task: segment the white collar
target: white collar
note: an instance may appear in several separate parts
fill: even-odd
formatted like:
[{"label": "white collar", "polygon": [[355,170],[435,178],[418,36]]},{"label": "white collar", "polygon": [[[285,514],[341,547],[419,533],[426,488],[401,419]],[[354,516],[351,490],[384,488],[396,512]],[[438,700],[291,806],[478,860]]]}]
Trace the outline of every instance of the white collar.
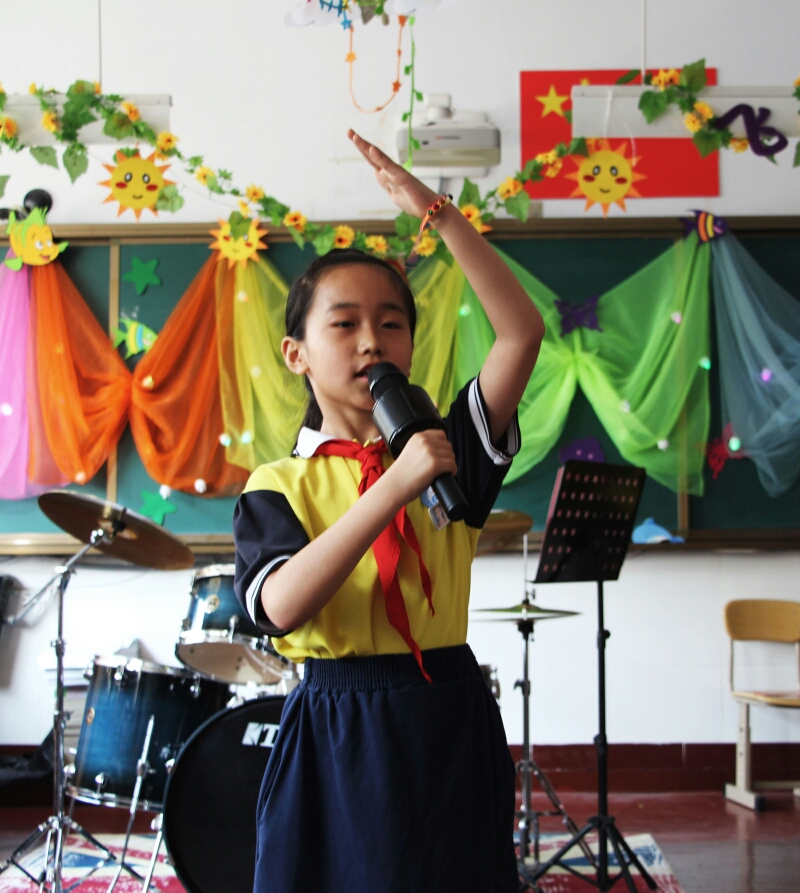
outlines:
[{"label": "white collar", "polygon": [[295,448],[293,454],[298,457],[307,459],[312,457],[319,445],[330,440],[334,440],[339,439],[332,435],[323,433],[304,426],[300,430]]},{"label": "white collar", "polygon": [[311,458],[320,444],[329,440],[336,439],[333,435],[325,434],[321,432],[304,426],[299,432],[294,452],[295,455],[301,458]]}]

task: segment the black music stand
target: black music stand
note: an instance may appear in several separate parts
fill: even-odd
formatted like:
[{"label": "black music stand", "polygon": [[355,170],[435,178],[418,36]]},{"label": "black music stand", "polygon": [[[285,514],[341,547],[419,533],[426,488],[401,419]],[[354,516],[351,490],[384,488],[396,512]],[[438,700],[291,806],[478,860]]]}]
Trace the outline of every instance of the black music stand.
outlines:
[{"label": "black music stand", "polygon": [[[557,864],[603,891],[608,891],[620,878],[624,878],[630,893],[637,893],[629,866],[634,865],[651,890],[658,887],[619,831],[612,816],[608,816],[607,749],[605,713],[605,643],[610,634],[604,627],[603,598],[603,580],[617,580],[626,554],[645,478],[644,468],[571,460],[559,470],[551,500],[536,579],[537,583],[595,581],[597,585],[598,629],[598,697],[599,731],[595,739],[598,767],[598,813],[548,860],[535,868],[526,879],[532,885],[552,867]],[[598,831],[599,845],[595,878],[580,873],[561,861],[568,851],[593,831]],[[620,870],[614,877],[608,877],[608,846],[610,842]]]}]

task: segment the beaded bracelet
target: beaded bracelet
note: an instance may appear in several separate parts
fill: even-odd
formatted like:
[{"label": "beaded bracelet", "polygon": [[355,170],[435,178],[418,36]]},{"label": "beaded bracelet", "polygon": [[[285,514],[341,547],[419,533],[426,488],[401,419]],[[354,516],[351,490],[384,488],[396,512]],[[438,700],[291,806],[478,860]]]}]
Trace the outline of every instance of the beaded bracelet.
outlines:
[{"label": "beaded bracelet", "polygon": [[415,252],[422,237],[425,231],[432,223],[433,216],[439,212],[447,205],[452,202],[453,196],[449,194],[442,194],[427,210],[423,216],[418,234],[412,247],[411,253]]}]

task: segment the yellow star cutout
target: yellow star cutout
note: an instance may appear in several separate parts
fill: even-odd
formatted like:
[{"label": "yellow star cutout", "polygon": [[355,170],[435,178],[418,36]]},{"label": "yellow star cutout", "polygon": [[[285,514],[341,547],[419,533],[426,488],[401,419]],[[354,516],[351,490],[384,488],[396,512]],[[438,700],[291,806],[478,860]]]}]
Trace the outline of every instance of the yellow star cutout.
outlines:
[{"label": "yellow star cutout", "polygon": [[545,96],[537,96],[536,99],[543,104],[542,118],[552,112],[564,118],[564,112],[561,107],[570,97],[568,96],[561,96],[557,94],[555,87],[551,84],[548,94]]}]

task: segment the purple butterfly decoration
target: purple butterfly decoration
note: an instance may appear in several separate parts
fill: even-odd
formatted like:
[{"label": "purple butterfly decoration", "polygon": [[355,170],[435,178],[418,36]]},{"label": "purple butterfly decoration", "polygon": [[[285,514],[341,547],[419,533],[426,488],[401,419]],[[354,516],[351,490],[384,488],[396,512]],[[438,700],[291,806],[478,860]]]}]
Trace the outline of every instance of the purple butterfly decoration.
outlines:
[{"label": "purple butterfly decoration", "polygon": [[554,303],[561,317],[561,337],[580,327],[603,332],[599,324],[597,314],[597,306],[599,299],[599,295],[594,295],[581,304],[556,299]]},{"label": "purple butterfly decoration", "polygon": [[604,456],[600,442],[595,437],[586,437],[588,438],[577,439],[567,446],[560,449],[558,453],[558,461],[562,466],[570,459],[585,461],[604,462]]}]

